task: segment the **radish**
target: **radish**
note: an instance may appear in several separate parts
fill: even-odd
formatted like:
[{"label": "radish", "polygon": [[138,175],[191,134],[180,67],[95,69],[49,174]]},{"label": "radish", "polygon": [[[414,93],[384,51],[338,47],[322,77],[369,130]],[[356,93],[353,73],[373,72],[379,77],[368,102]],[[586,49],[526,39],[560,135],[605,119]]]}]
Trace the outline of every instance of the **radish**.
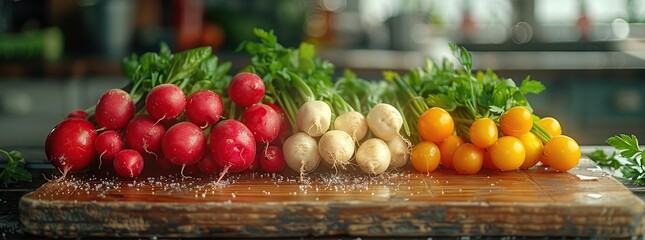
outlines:
[{"label": "radish", "polygon": [[248,107],[242,115],[241,121],[245,124],[252,133],[256,141],[267,144],[274,140],[277,136],[279,132],[280,128],[280,121],[279,116],[274,109],[264,104],[259,103]]},{"label": "radish", "polygon": [[318,146],[316,141],[314,138],[303,132],[299,132],[286,139],[282,148],[285,161],[288,167],[301,174],[301,180],[305,173],[310,172],[316,169],[321,161],[321,157],[318,150]]},{"label": "radish", "polygon": [[390,167],[399,168],[404,167],[407,162],[409,157],[410,149],[410,142],[401,136],[399,136],[387,142],[387,146],[390,152],[391,156]]},{"label": "radish", "polygon": [[143,155],[146,156],[146,159],[152,159],[154,163],[155,166],[163,170],[169,170],[173,169],[176,165],[174,164],[167,158],[161,154],[158,155],[148,154]]},{"label": "radish", "polygon": [[214,92],[209,90],[202,90],[194,93],[189,96],[187,101],[186,108],[186,114],[189,120],[202,128],[212,125],[218,122],[222,114],[223,110],[223,105],[220,96]]},{"label": "radish", "polygon": [[125,130],[125,141],[128,147],[142,154],[153,154],[155,155],[161,151],[161,145],[162,139],[165,133],[165,129],[162,124],[158,124],[152,119],[149,117],[144,116],[140,117],[137,117],[130,121]]},{"label": "radish", "polygon": [[212,156],[210,149],[208,149],[205,153],[203,158],[197,164],[200,171],[205,174],[210,175],[211,175],[219,170],[219,169]]},{"label": "radish", "polygon": [[227,172],[241,172],[247,169],[254,159],[256,155],[256,143],[250,130],[245,125],[238,121],[234,120],[225,120],[214,126],[210,135],[210,146],[213,157],[218,166],[223,169],[218,182],[224,177]]},{"label": "radish", "polygon": [[122,130],[134,116],[135,108],[132,98],[128,93],[120,89],[112,89],[105,92],[99,99],[95,109],[95,123],[101,128],[108,130]]},{"label": "radish", "polygon": [[129,149],[125,149],[118,152],[115,157],[113,163],[116,173],[122,177],[127,178],[134,178],[140,175],[144,167],[144,163],[143,158],[140,153],[134,150]]},{"label": "radish", "polygon": [[250,106],[254,104],[259,102],[264,96],[265,92],[265,87],[264,83],[260,77],[255,74],[248,72],[243,72],[234,76],[229,84],[228,90],[228,94],[232,101],[238,105],[243,107]]},{"label": "radish", "polygon": [[48,160],[64,174],[60,179],[64,179],[68,172],[74,172],[82,170],[86,168],[96,156],[95,143],[97,135],[94,127],[89,121],[79,118],[67,118],[51,130],[47,137],[45,144],[45,150]]},{"label": "radish", "polygon": [[335,119],[334,124],[334,129],[343,131],[349,134],[356,143],[363,139],[367,133],[368,129],[367,123],[365,117],[361,113],[354,111],[350,111],[342,114]]},{"label": "radish", "polygon": [[103,159],[109,160],[114,158],[119,151],[123,148],[123,141],[120,135],[116,132],[112,130],[108,130],[98,135],[96,139],[94,144],[96,152],[99,154],[99,162],[100,160],[99,168],[100,170],[102,163]]},{"label": "radish", "polygon": [[262,168],[265,172],[272,173],[279,173],[283,171],[286,166],[286,163],[284,157],[283,152],[281,148],[276,146],[269,146],[266,150],[262,152],[262,155],[260,159],[260,164]]},{"label": "radish", "polygon": [[383,173],[389,166],[391,161],[391,154],[387,145],[383,140],[376,138],[372,138],[365,141],[358,149],[356,153],[356,161],[361,170],[366,173],[375,175]]},{"label": "radish", "polygon": [[349,164],[349,162],[354,154],[355,148],[354,141],[351,136],[347,133],[343,131],[337,130],[332,130],[325,133],[320,139],[318,143],[318,148],[320,155],[322,159],[333,167],[336,168],[341,167],[339,168],[345,169],[345,165]]},{"label": "radish", "polygon": [[85,111],[81,109],[78,109],[73,111],[68,114],[67,118],[80,118],[84,119],[89,115]]},{"label": "radish", "polygon": [[256,144],[256,155],[252,162],[249,166],[244,172],[251,173],[256,172],[261,169],[260,162],[260,158],[262,157],[262,153],[265,151],[268,146],[261,146]]},{"label": "radish", "polygon": [[318,137],[323,135],[329,129],[331,121],[331,110],[328,104],[322,101],[310,101],[303,104],[299,109],[296,116],[296,120],[298,129],[308,134],[313,137]]},{"label": "radish", "polygon": [[187,165],[191,165],[196,163],[203,158],[206,147],[206,138],[200,128],[192,122],[180,122],[167,130],[163,137],[161,147],[163,155],[170,160],[173,164],[182,166],[182,176],[183,174],[183,168]]},{"label": "radish", "polygon": [[272,143],[277,145],[282,146],[286,137],[289,133],[291,129],[291,126],[285,112],[278,105],[270,103],[267,103],[268,106],[275,110],[279,117],[280,125],[280,129],[275,139]]},{"label": "radish", "polygon": [[180,88],[173,84],[162,84],[153,88],[146,97],[145,102],[145,107],[148,113],[154,120],[161,121],[173,120],[179,116],[183,112],[186,105],[186,97]]},{"label": "radish", "polygon": [[400,135],[399,132],[403,124],[403,119],[400,112],[396,108],[391,105],[383,103],[380,103],[371,109],[367,115],[367,123],[370,129],[375,136],[385,141],[389,141]]}]

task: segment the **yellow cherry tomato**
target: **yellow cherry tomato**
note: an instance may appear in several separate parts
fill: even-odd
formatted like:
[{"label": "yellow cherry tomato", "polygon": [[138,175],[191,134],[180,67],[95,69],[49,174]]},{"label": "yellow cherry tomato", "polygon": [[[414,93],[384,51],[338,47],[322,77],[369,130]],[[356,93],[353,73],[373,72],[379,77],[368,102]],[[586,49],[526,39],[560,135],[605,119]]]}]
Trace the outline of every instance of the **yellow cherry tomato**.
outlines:
[{"label": "yellow cherry tomato", "polygon": [[525,134],[529,132],[532,127],[533,123],[532,114],[524,107],[520,106],[516,106],[509,109],[501,116],[500,121],[500,127],[504,135],[513,136],[518,138]]},{"label": "yellow cherry tomato", "polygon": [[515,137],[509,136],[505,136],[500,138],[489,148],[490,152],[491,159],[493,163],[498,169],[503,171],[514,170],[518,168],[523,164],[525,157],[525,150],[523,145],[521,141]]},{"label": "yellow cherry tomato", "polygon": [[463,144],[464,144],[464,142],[462,138],[456,135],[450,135],[450,136],[446,138],[443,142],[440,143],[438,147],[439,147],[441,158],[441,165],[446,168],[449,169],[454,169],[452,162],[453,153],[456,148]]},{"label": "yellow cherry tomato", "polygon": [[546,162],[549,166],[558,171],[563,172],[567,171],[574,167],[578,164],[581,155],[581,151],[579,146],[575,140],[567,136],[563,135],[559,135],[554,137],[545,144],[544,149],[544,157]]},{"label": "yellow cherry tomato", "polygon": [[484,155],[482,149],[470,143],[466,143],[461,145],[454,151],[453,156],[453,165],[456,171],[461,174],[474,174],[478,173],[481,169],[483,165],[483,161]]},{"label": "yellow cherry tomato", "polygon": [[519,138],[523,145],[525,149],[525,158],[523,163],[520,167],[520,169],[528,169],[532,167],[537,164],[540,159],[542,155],[544,146],[542,142],[536,135],[530,132]]},{"label": "yellow cherry tomato", "polygon": [[562,131],[560,123],[554,118],[550,117],[546,117],[541,119],[537,123],[553,136],[561,135]]},{"label": "yellow cherry tomato", "polygon": [[469,134],[471,143],[480,148],[486,148],[492,145],[497,141],[498,137],[498,131],[497,127],[495,123],[492,119],[488,118],[480,118],[475,121],[471,126],[469,130]]},{"label": "yellow cherry tomato", "polygon": [[498,169],[494,164],[491,159],[490,154],[490,153],[489,149],[483,149],[484,158],[483,163],[483,168],[489,169],[492,170],[498,170]]},{"label": "yellow cherry tomato", "polygon": [[424,141],[417,144],[413,147],[411,152],[410,159],[412,166],[418,171],[424,173],[428,173],[434,171],[438,167],[441,157],[439,148],[433,143],[428,141]]},{"label": "yellow cherry tomato", "polygon": [[452,116],[445,110],[441,108],[437,107],[433,107],[425,111],[419,119],[418,124],[418,130],[421,137],[424,141],[430,141],[436,143],[440,143],[454,132],[454,122]]}]

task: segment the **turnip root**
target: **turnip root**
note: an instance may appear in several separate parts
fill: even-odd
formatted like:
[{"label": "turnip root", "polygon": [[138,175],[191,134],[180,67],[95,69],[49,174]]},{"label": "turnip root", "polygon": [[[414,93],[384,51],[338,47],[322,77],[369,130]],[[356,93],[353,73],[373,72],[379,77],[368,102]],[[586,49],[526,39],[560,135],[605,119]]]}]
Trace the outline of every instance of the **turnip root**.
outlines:
[{"label": "turnip root", "polygon": [[399,136],[387,142],[387,146],[390,152],[391,156],[390,167],[396,168],[400,168],[404,166],[407,162],[409,157],[410,147],[410,143],[405,139],[401,136]]},{"label": "turnip root", "polygon": [[334,129],[343,131],[349,134],[355,142],[358,142],[364,138],[367,133],[368,128],[367,123],[365,117],[361,113],[353,111],[349,111],[342,114],[335,119],[334,124]]},{"label": "turnip root", "polygon": [[383,103],[380,103],[370,110],[367,116],[367,123],[370,129],[375,136],[385,141],[389,141],[400,135],[399,131],[402,127],[403,123],[403,119],[400,112],[396,108],[391,105]]},{"label": "turnip root", "polygon": [[356,153],[356,160],[358,165],[362,171],[366,173],[375,175],[383,173],[389,166],[391,161],[391,156],[390,151],[387,145],[383,140],[376,138],[371,138],[362,143],[362,144],[358,149]]},{"label": "turnip root", "polygon": [[284,142],[283,149],[284,158],[288,167],[295,171],[300,173],[301,177],[306,173],[315,170],[319,165],[321,158],[318,150],[318,146],[314,138],[303,132],[298,132],[290,137]]},{"label": "turnip root", "polygon": [[318,137],[323,135],[329,129],[331,122],[331,110],[328,104],[322,101],[310,101],[303,104],[299,109],[297,113],[296,120],[297,126],[299,130],[304,132],[313,137]]},{"label": "turnip root", "polygon": [[329,164],[334,168],[339,168],[344,169],[351,159],[353,155],[355,150],[355,146],[354,141],[351,136],[347,133],[343,131],[337,130],[332,130],[325,133],[320,139],[318,143],[318,149],[321,157]]}]

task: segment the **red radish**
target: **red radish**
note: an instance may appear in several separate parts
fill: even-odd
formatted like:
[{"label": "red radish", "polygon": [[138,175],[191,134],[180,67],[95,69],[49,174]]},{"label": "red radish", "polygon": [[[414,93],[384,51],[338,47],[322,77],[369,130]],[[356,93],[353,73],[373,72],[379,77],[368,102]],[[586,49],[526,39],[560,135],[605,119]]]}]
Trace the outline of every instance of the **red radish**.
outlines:
[{"label": "red radish", "polygon": [[264,96],[265,91],[265,87],[264,83],[260,77],[255,74],[248,72],[242,72],[233,77],[229,85],[228,90],[228,94],[232,101],[234,101],[237,105],[246,107],[259,102]]},{"label": "red radish", "polygon": [[128,147],[142,154],[155,154],[155,155],[161,151],[161,145],[162,139],[165,133],[165,127],[161,124],[157,124],[154,120],[149,117],[141,116],[143,117],[137,117],[130,121],[125,130],[125,141]]},{"label": "red radish", "polygon": [[274,140],[277,136],[280,129],[280,122],[279,115],[270,107],[262,103],[249,106],[243,114],[241,120],[248,128],[252,133],[256,141],[267,144]]},{"label": "red radish", "polygon": [[251,164],[244,172],[248,172],[251,173],[256,172],[261,169],[260,162],[260,158],[262,157],[262,153],[265,149],[265,147],[261,146],[260,146],[256,144],[256,155]]},{"label": "red radish", "polygon": [[168,130],[163,137],[162,142],[162,149],[163,155],[170,160],[173,164],[182,166],[191,165],[196,163],[203,158],[206,147],[206,138],[200,128],[196,125],[190,122],[181,122],[168,129]]},{"label": "red radish", "polygon": [[156,155],[149,154],[149,156],[147,156],[147,159],[152,159],[157,167],[164,170],[168,170],[173,169],[176,165],[174,164],[162,154]]},{"label": "red radish", "polygon": [[268,106],[275,110],[279,117],[280,125],[280,129],[277,136],[273,142],[272,143],[272,144],[276,144],[280,146],[284,143],[284,141],[289,133],[291,129],[291,126],[285,112],[278,105],[270,103],[267,103]]},{"label": "red radish", "polygon": [[123,141],[121,137],[116,131],[108,130],[98,135],[96,139],[94,144],[96,152],[99,154],[99,159],[101,162],[99,169],[101,168],[102,160],[104,159],[108,160],[113,159],[116,155],[123,147]]},{"label": "red radish", "polygon": [[190,121],[203,128],[207,127],[208,125],[212,125],[218,122],[222,114],[223,110],[223,105],[220,96],[214,92],[209,90],[202,90],[194,93],[189,96],[187,101],[186,108],[186,113]]},{"label": "red radish", "polygon": [[198,164],[191,164],[193,165],[188,165],[180,167],[182,168],[181,173],[183,177],[192,176],[196,176],[201,174],[201,170],[199,169]]},{"label": "red radish", "polygon": [[96,124],[100,127],[109,130],[122,130],[134,116],[135,107],[130,95],[122,89],[112,89],[105,92],[100,98],[97,104],[96,103],[95,118]]},{"label": "red radish", "polygon": [[144,163],[143,158],[140,153],[134,150],[130,149],[125,149],[118,152],[115,157],[113,163],[116,173],[122,177],[127,178],[134,178],[140,175],[144,167]]},{"label": "red radish", "polygon": [[256,154],[256,144],[252,134],[246,126],[240,122],[235,120],[225,120],[214,126],[210,135],[210,146],[213,158],[219,167],[223,169],[223,170],[218,181],[222,179],[227,172],[241,172],[249,168]]},{"label": "red radish", "polygon": [[269,146],[266,150],[262,152],[262,156],[260,159],[260,164],[262,168],[265,172],[272,173],[278,173],[282,172],[285,168],[286,164],[283,153],[281,148],[277,146]]},{"label": "red radish", "polygon": [[145,101],[145,106],[148,113],[153,119],[166,121],[174,119],[181,115],[186,105],[186,97],[180,88],[173,84],[162,84],[153,88],[148,94]]},{"label": "red radish", "polygon": [[211,152],[209,148],[205,153],[204,157],[197,164],[201,172],[205,174],[210,175],[218,171],[219,169],[213,158],[213,157]]},{"label": "red radish", "polygon": [[60,170],[63,174],[62,178],[63,180],[68,172],[75,172],[86,168],[96,156],[95,143],[97,135],[94,126],[88,121],[80,118],[68,118],[63,121],[54,128],[48,135],[46,139],[45,148],[46,155],[50,162]]},{"label": "red radish", "polygon": [[87,117],[88,116],[87,112],[81,109],[77,109],[68,114],[67,118],[81,118],[83,119]]}]

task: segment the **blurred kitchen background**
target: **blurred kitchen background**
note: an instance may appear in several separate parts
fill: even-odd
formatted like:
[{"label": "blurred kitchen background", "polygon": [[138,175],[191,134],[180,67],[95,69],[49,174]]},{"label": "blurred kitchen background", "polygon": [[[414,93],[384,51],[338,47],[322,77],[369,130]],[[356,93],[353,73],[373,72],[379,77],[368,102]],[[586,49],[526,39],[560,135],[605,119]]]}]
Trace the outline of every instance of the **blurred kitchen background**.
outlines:
[{"label": "blurred kitchen background", "polygon": [[302,41],[315,42],[321,55],[336,65],[339,72],[346,68],[354,69],[361,77],[380,80],[382,70],[402,70],[422,66],[426,58],[437,60],[449,55],[448,42],[457,42],[472,51],[475,69],[493,69],[500,75],[520,81],[527,75],[544,83],[548,89],[541,94],[529,98],[539,116],[555,116],[563,126],[564,133],[573,137],[582,145],[601,145],[609,136],[620,133],[632,133],[645,140],[645,0],[458,0],[452,1],[430,0],[240,0],[236,1],[164,0],[0,0],[0,148],[35,148],[39,153],[49,130],[72,110],[92,106],[106,89],[124,86],[129,81],[121,75],[121,60],[132,53],[158,50],[159,42],[167,42],[174,51],[210,44],[221,59],[234,62],[234,71],[247,64],[249,57],[234,50],[242,40],[253,39],[252,28],[257,27],[275,30],[282,44],[295,47]]}]

